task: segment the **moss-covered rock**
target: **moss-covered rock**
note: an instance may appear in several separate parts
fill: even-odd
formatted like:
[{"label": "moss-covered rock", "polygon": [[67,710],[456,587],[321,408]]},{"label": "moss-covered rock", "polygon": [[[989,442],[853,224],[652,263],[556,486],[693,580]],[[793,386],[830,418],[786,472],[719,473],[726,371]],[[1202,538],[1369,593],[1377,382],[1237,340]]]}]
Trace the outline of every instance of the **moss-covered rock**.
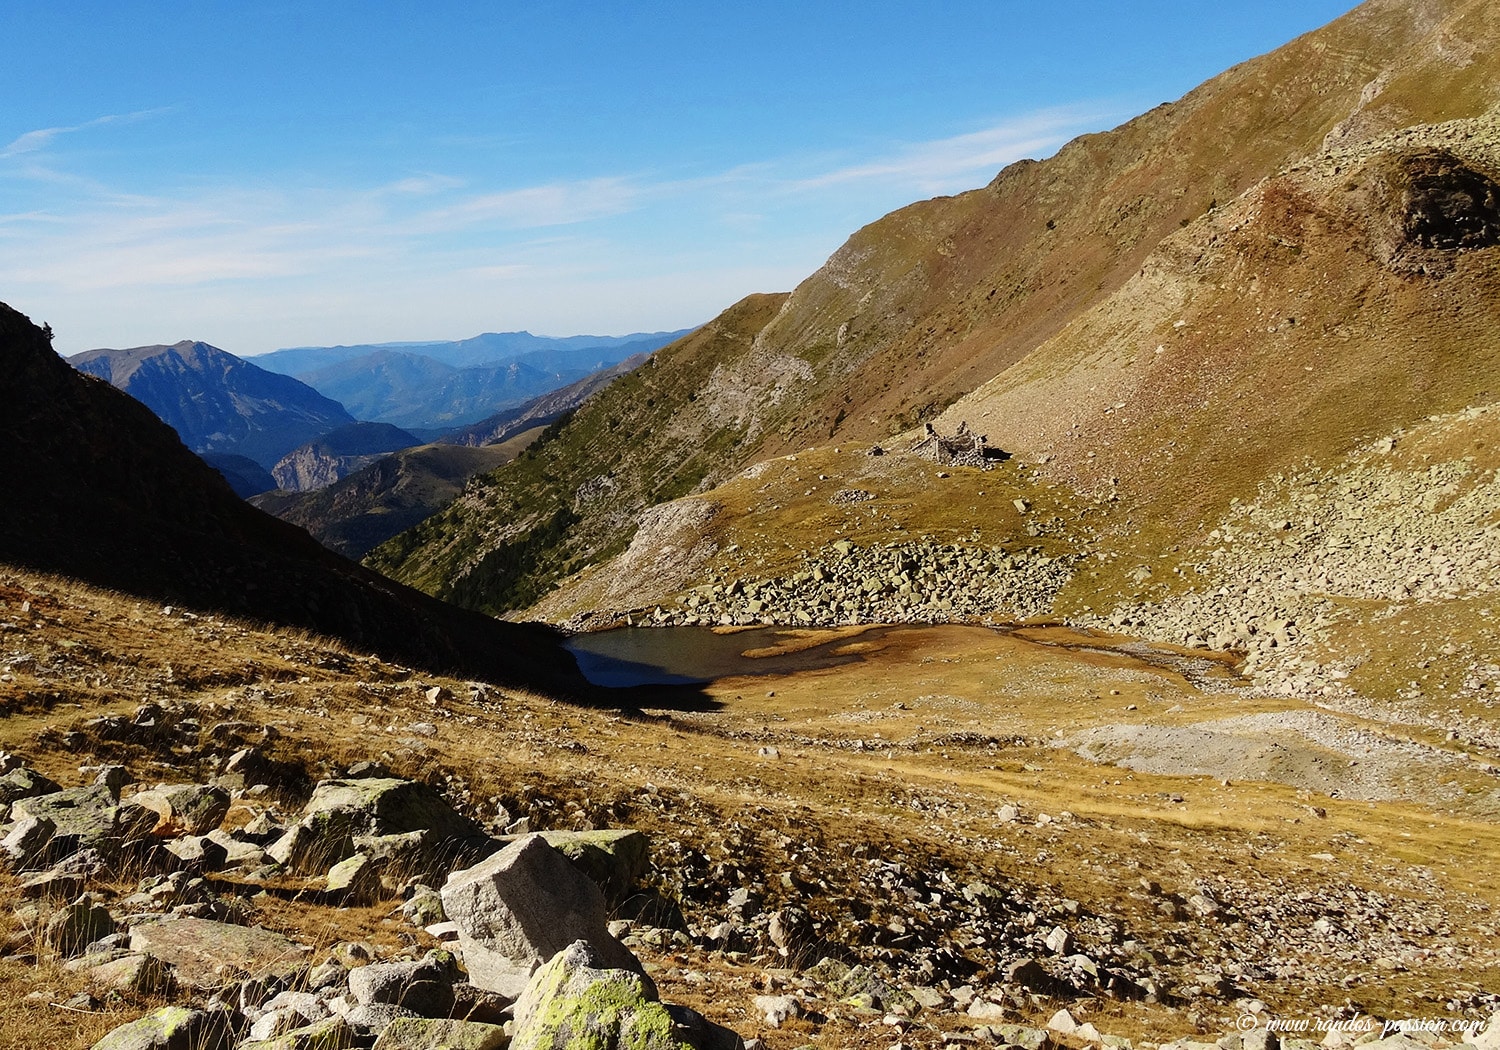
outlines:
[{"label": "moss-covered rock", "polygon": [[439,853],[458,855],[464,844],[484,837],[478,825],[455,811],[435,790],[423,783],[391,778],[329,779],[318,784],[304,809],[302,820],[267,850],[274,860],[299,873],[327,872],[328,868],[356,853],[356,838],[420,834],[416,841],[429,860]]},{"label": "moss-covered rock", "polygon": [[93,1050],[218,1050],[229,1045],[229,1036],[222,1017],[186,1007],[174,1006],[159,1009],[133,1022],[114,1029],[94,1045]]},{"label": "moss-covered rock", "polygon": [[0,777],[0,802],[12,803],[21,799],[41,796],[61,791],[60,785],[41,774],[21,765]]},{"label": "moss-covered rock", "polygon": [[584,942],[579,940],[560,952],[537,972],[514,1008],[515,1028],[511,1050],[690,1050],[689,1044],[679,1036],[673,1019],[647,978],[629,971],[598,968],[598,955]]},{"label": "moss-covered rock", "polygon": [[348,1050],[356,1044],[356,1032],[343,1018],[333,1017],[283,1034],[267,1040],[246,1042],[239,1044],[238,1050]]}]

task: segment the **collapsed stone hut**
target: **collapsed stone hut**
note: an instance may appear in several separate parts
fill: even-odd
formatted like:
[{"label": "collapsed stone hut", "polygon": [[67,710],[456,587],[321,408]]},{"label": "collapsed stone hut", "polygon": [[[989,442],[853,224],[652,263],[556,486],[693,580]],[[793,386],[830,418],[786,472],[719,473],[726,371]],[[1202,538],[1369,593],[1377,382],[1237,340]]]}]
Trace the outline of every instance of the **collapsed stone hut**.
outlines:
[{"label": "collapsed stone hut", "polygon": [[930,459],[941,465],[976,467],[980,469],[989,469],[997,463],[1010,458],[1009,453],[988,444],[987,435],[973,434],[965,421],[960,423],[954,435],[946,436],[938,432],[931,423],[925,424],[925,436],[910,448],[910,453]]}]

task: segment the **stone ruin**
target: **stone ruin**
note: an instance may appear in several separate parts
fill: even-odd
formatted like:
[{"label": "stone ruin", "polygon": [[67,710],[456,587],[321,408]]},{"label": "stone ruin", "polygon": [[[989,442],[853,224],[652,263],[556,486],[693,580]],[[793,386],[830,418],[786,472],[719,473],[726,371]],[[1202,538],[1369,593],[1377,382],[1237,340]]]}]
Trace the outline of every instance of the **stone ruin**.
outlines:
[{"label": "stone ruin", "polygon": [[965,466],[988,470],[996,463],[1010,458],[1007,452],[988,444],[987,436],[973,433],[966,422],[960,422],[955,434],[950,437],[939,433],[931,423],[925,424],[925,436],[910,448],[910,453],[931,459],[938,464],[948,466]]}]

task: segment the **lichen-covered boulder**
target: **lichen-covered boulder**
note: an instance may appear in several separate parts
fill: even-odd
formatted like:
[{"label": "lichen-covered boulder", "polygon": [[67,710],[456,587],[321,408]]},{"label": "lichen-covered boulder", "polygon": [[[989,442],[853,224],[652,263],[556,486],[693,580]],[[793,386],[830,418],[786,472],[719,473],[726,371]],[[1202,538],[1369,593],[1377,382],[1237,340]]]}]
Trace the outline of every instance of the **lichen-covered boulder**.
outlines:
[{"label": "lichen-covered boulder", "polygon": [[230,1037],[222,1015],[178,1006],[160,1008],[133,1022],[114,1029],[95,1044],[92,1050],[221,1050],[229,1045]]},{"label": "lichen-covered boulder", "polygon": [[158,960],[140,953],[132,953],[88,967],[86,972],[93,983],[107,990],[140,995],[148,995],[168,992],[174,987],[170,970]]},{"label": "lichen-covered boulder", "polygon": [[299,822],[267,850],[273,860],[301,874],[320,873],[356,853],[356,836],[387,836],[421,832],[427,856],[447,852],[458,856],[469,842],[483,838],[482,827],[453,810],[433,788],[419,782],[388,778],[325,780],[316,786]]},{"label": "lichen-covered boulder", "polygon": [[114,855],[123,841],[141,837],[153,827],[157,819],[155,814],[131,803],[118,803],[107,785],[95,784],[17,800],[12,809],[11,820],[21,820],[28,817],[51,821],[55,829],[51,843],[43,855],[54,860],[82,849],[96,849],[107,855]]},{"label": "lichen-covered boulder", "polygon": [[515,1005],[511,1050],[692,1050],[679,1035],[671,1015],[658,1000],[654,986],[642,974],[602,967],[597,953],[585,942],[577,941],[555,955],[545,966],[538,970]]},{"label": "lichen-covered boulder", "polygon": [[520,839],[473,867],[452,873],[441,891],[444,911],[458,929],[460,948],[473,985],[514,998],[520,995],[536,968],[576,941],[586,941],[605,967],[643,972],[639,961],[608,932],[604,898],[598,886],[537,834]]},{"label": "lichen-covered boulder", "polygon": [[380,899],[386,892],[381,882],[374,859],[363,853],[356,853],[348,859],[341,861],[329,870],[326,877],[326,889],[331,898],[353,905],[370,904]]},{"label": "lichen-covered boulder", "polygon": [[301,1027],[269,1039],[248,1041],[238,1044],[237,1050],[348,1050],[356,1045],[357,1035],[353,1027],[343,1018],[333,1017],[308,1026]]},{"label": "lichen-covered boulder", "polygon": [[41,796],[62,790],[60,785],[41,774],[23,765],[11,770],[0,777],[0,802],[12,803],[24,798]]}]

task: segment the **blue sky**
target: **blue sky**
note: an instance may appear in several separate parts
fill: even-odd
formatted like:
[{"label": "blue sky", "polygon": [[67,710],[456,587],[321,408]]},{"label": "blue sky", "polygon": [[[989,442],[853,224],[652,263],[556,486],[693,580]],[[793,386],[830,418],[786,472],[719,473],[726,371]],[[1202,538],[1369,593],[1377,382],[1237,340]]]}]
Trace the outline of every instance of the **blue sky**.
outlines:
[{"label": "blue sky", "polygon": [[1110,127],[1345,12],[1351,0],[1107,0],[896,2],[443,2],[4,2],[0,18],[7,53],[0,76],[0,299],[55,328],[60,353],[198,338],[243,355],[294,345],[456,338],[518,328],[551,335],[673,329],[703,322],[749,292],[791,289],[860,226],[914,200],[981,186],[1012,159],[1046,156],[1076,134]]}]

